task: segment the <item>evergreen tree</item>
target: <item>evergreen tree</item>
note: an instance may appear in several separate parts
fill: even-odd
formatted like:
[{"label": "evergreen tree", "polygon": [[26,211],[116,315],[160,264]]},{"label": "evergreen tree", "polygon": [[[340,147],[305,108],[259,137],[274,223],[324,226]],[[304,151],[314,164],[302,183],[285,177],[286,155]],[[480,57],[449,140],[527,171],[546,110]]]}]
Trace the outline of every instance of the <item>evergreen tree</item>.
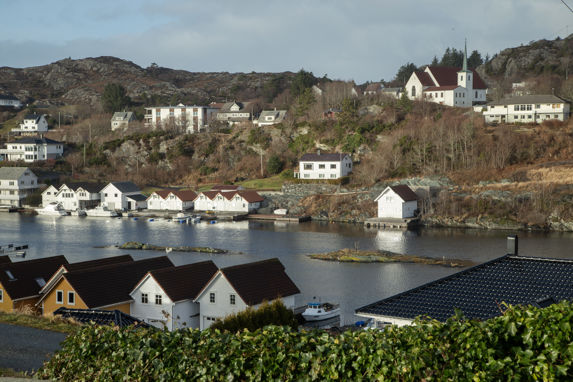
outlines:
[{"label": "evergreen tree", "polygon": [[107,112],[114,112],[121,111],[130,106],[131,102],[130,98],[127,94],[126,90],[121,84],[115,83],[108,83],[105,87],[103,93],[101,97],[101,101],[103,109]]},{"label": "evergreen tree", "polygon": [[417,69],[416,65],[412,63],[406,63],[400,67],[394,79],[394,81],[398,82],[402,85],[406,83],[414,71],[418,70]]},{"label": "evergreen tree", "polygon": [[305,90],[309,88],[318,83],[318,79],[314,76],[312,72],[308,72],[303,69],[301,69],[295,76],[292,81],[291,86],[291,94],[295,97],[302,95]]},{"label": "evergreen tree", "polygon": [[467,65],[468,65],[468,69],[474,69],[478,67],[479,65],[483,64],[483,60],[481,54],[476,50],[474,50],[468,58]]},{"label": "evergreen tree", "polygon": [[439,62],[436,56],[434,56],[431,63],[431,66],[438,66],[439,64]]}]

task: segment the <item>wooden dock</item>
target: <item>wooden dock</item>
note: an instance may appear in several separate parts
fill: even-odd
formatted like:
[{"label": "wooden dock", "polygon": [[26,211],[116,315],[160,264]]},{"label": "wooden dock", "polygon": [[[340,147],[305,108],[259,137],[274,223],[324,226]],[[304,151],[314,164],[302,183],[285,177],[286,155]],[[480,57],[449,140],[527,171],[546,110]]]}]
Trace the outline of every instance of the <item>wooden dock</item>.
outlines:
[{"label": "wooden dock", "polygon": [[403,218],[402,219],[396,218],[369,218],[364,221],[364,225],[369,228],[390,228],[409,229],[417,227],[419,224],[419,218]]},{"label": "wooden dock", "polygon": [[275,221],[290,222],[294,222],[298,223],[310,221],[311,217],[307,215],[301,216],[278,215],[272,214],[250,214],[246,216],[248,220],[258,220]]}]

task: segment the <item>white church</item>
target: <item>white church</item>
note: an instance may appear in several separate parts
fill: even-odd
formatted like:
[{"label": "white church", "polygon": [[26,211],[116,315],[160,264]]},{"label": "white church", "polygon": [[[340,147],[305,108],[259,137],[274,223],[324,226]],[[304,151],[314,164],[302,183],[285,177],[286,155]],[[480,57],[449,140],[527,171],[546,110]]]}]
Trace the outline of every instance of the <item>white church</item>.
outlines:
[{"label": "white church", "polygon": [[476,71],[467,69],[467,48],[464,49],[463,68],[427,66],[424,71],[414,71],[405,86],[405,91],[408,97],[413,100],[424,100],[449,106],[462,107],[471,107],[473,104],[486,102],[486,98],[487,86]]}]

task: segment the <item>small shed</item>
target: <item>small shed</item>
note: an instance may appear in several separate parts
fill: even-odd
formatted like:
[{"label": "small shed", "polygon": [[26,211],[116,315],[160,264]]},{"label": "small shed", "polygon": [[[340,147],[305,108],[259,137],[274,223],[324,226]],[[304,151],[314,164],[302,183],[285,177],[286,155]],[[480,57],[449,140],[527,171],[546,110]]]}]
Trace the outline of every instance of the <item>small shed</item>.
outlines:
[{"label": "small shed", "polygon": [[418,197],[414,191],[407,185],[398,185],[394,186],[388,186],[375,200],[378,204],[378,218],[410,218],[414,217],[418,209]]}]

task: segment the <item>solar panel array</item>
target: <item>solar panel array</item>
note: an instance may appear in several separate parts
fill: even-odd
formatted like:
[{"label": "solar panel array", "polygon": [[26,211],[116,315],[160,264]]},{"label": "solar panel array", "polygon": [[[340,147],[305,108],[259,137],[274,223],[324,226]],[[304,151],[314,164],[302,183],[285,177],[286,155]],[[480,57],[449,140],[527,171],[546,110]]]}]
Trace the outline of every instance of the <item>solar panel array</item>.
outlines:
[{"label": "solar panel array", "polygon": [[536,258],[507,255],[408,291],[357,309],[357,313],[389,317],[411,319],[421,315],[444,321],[454,315],[456,307],[468,318],[487,319],[501,314],[505,307],[500,303],[541,306],[547,305],[547,301],[573,300],[573,261],[567,260]]}]

